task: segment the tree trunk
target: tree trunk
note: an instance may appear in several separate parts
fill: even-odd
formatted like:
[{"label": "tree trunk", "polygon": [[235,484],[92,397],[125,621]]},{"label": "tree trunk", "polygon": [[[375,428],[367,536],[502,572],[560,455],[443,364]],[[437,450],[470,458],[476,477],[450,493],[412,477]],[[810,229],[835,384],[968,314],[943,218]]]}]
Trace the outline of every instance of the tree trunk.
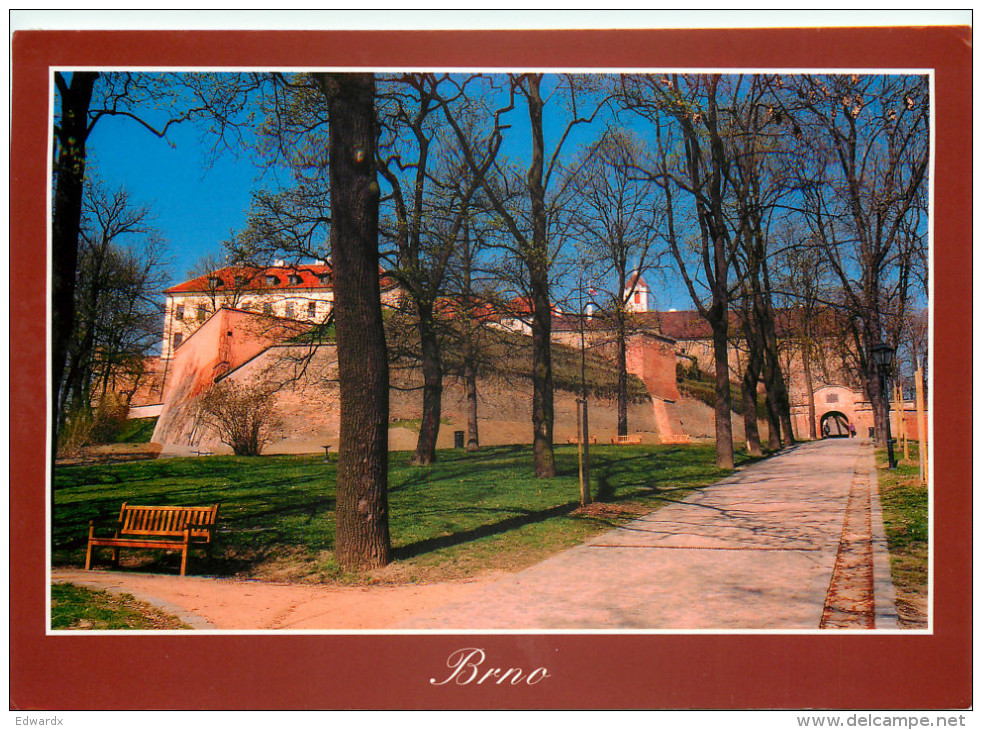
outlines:
[{"label": "tree trunk", "polygon": [[[463,369],[467,416],[467,427],[466,450],[472,452],[479,450],[478,407],[476,349],[474,345],[475,331],[473,322],[469,322],[464,329],[464,356]],[[472,253],[469,218],[465,213],[462,223],[462,247],[461,251],[463,300],[469,304],[473,301],[472,296]]]},{"label": "tree trunk", "polygon": [[805,393],[807,401],[808,435],[808,439],[815,440],[817,437],[816,414],[814,399],[814,382],[811,367],[811,352],[810,335],[806,334],[806,338],[802,345],[802,356],[803,370],[805,381]]},{"label": "tree trunk", "polygon": [[781,434],[781,423],[776,404],[770,387],[765,384],[765,408],[767,413],[768,429],[768,450],[777,451],[782,447]]},{"label": "tree trunk", "polygon": [[[772,446],[777,443],[779,448],[781,444],[790,445],[795,442],[790,416],[790,403],[780,363],[776,330],[772,308],[767,294],[758,288],[755,292],[755,310],[757,325],[763,344],[764,370],[768,401],[768,413],[772,429],[777,428],[777,438],[770,437],[769,441]],[[770,284],[765,280],[765,288]]]},{"label": "tree trunk", "polygon": [[709,320],[713,334],[715,369],[715,422],[716,444],[716,463],[719,468],[733,469],[735,465],[732,432],[731,411],[732,407],[730,389],[728,357],[728,336],[727,307],[717,301],[709,311]]},{"label": "tree trunk", "polygon": [[780,365],[775,343],[775,347],[769,355],[772,359],[771,370],[771,378],[773,382],[773,395],[775,403],[775,411],[782,436],[783,445],[791,445],[795,443],[795,439],[790,414],[790,402],[785,381],[783,375],[783,370]]},{"label": "tree trunk", "polygon": [[741,382],[741,397],[745,436],[748,452],[752,456],[763,456],[757,414],[757,391],[761,372],[762,358],[759,335],[755,328],[750,300],[745,293],[740,312],[740,326],[747,349],[747,359]]},{"label": "tree trunk", "polygon": [[775,361],[773,357],[767,337],[763,320],[758,311],[757,324],[763,344],[762,358],[763,362],[763,378],[765,389],[765,409],[767,414],[768,428],[768,449],[773,450],[778,450],[782,447],[781,430],[781,420],[779,410],[779,400],[776,389],[776,375],[774,367]]},{"label": "tree trunk", "polygon": [[876,365],[870,364],[871,372],[867,372],[866,377],[867,385],[874,417],[874,437],[876,448],[887,448],[887,428],[889,421],[889,384],[884,382]]},{"label": "tree trunk", "polygon": [[423,391],[422,415],[417,446],[410,463],[417,465],[429,465],[435,460],[437,439],[440,426],[443,371],[441,361],[440,346],[434,326],[432,310],[420,310],[421,364],[424,385]]},{"label": "tree trunk", "polygon": [[628,402],[627,379],[626,348],[626,330],[624,320],[625,313],[621,312],[621,320],[618,324],[617,343],[617,406],[618,410],[617,433],[621,436],[626,436],[628,432]]},{"label": "tree trunk", "polygon": [[548,276],[541,276],[533,280],[533,309],[532,347],[533,361],[532,375],[533,387],[533,402],[532,406],[534,474],[538,477],[555,477],[555,467],[553,449],[554,405],[553,381],[551,363],[551,313],[548,301]]},{"label": "tree trunk", "polygon": [[390,559],[387,494],[388,420],[388,364],[380,300],[378,253],[378,222],[379,192],[375,165],[376,155],[375,82],[373,74],[318,74],[314,75],[328,100],[331,204],[331,236],[340,399],[339,453],[337,478],[335,560],[345,569],[369,569],[385,565]]},{"label": "tree trunk", "polygon": [[539,91],[541,75],[531,74],[529,78],[528,104],[532,137],[532,159],[527,176],[532,216],[532,237],[530,249],[525,254],[531,297],[532,318],[533,448],[534,472],[537,477],[555,477],[555,466],[553,448],[554,409],[553,380],[551,362],[551,305],[549,293],[549,275],[547,232],[547,214],[543,179],[544,149],[543,118],[543,103]]},{"label": "tree trunk", "polygon": [[748,452],[751,456],[761,456],[762,452],[757,415],[757,388],[760,372],[760,360],[759,351],[753,346],[748,338],[747,342],[750,347],[747,364],[741,384],[742,406],[745,433]]},{"label": "tree trunk", "polygon": [[98,72],[72,72],[70,83],[66,85],[61,74],[56,74],[60,96],[61,112],[58,137],[58,156],[56,164],[56,181],[53,202],[52,235],[52,379],[53,407],[52,420],[55,444],[62,414],[58,395],[60,391],[75,319],[75,293],[78,259],[78,243],[86,166],[86,144],[89,106]]},{"label": "tree trunk", "polygon": [[477,379],[473,356],[468,354],[464,364],[464,379],[467,410],[467,430],[466,451],[477,451],[479,447],[478,412]]}]

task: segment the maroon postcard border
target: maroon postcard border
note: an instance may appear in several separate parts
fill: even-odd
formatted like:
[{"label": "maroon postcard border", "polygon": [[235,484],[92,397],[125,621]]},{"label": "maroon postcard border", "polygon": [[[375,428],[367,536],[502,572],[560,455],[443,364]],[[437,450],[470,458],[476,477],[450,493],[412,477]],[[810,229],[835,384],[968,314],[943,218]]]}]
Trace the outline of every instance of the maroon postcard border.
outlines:
[{"label": "maroon postcard border", "polygon": [[[10,708],[20,710],[204,709],[761,708],[963,708],[971,705],[971,302],[971,31],[965,27],[732,30],[299,32],[199,31],[24,31],[14,35],[10,187]],[[45,636],[45,390],[46,180],[49,66],[423,66],[538,67],[918,68],[936,71],[934,428],[935,590],[933,635],[379,635]],[[469,646],[484,648],[490,665],[548,669],[549,677],[533,686],[433,686],[451,652]]]}]

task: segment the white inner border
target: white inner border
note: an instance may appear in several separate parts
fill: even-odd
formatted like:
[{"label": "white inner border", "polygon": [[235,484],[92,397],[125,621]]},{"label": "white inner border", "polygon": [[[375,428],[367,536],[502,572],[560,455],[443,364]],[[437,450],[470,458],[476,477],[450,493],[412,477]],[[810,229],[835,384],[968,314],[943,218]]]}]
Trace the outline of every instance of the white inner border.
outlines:
[{"label": "white inner border", "polygon": [[[934,412],[932,407],[934,375],[934,328],[933,302],[935,287],[934,268],[934,202],[936,155],[935,69],[899,68],[745,68],[723,67],[698,68],[664,67],[625,68],[597,67],[570,68],[566,67],[418,67],[410,66],[388,67],[304,67],[110,66],[50,66],[49,70],[48,149],[53,149],[54,89],[54,72],[71,72],[79,70],[153,72],[211,72],[234,73],[257,72],[406,72],[499,73],[518,72],[616,74],[640,73],[653,74],[670,72],[687,73],[759,74],[772,73],[791,75],[822,74],[927,75],[929,80],[930,118],[928,246],[929,290],[928,295],[929,325],[928,395],[925,406],[928,413],[928,493],[929,546],[928,629],[866,630],[851,632],[820,630],[769,630],[571,629],[401,630],[297,630],[93,631],[83,632],[86,636],[153,635],[193,636],[198,635],[557,635],[810,635],[836,636],[903,635],[907,636],[934,635],[934,605]],[[45,624],[46,635],[79,637],[79,632],[51,630],[51,553],[52,519],[50,512],[53,484],[51,449],[52,363],[48,357],[46,365],[47,416],[45,473],[46,479],[46,604],[49,608]],[[52,237],[51,225],[52,191],[50,183],[46,186],[47,206],[47,323],[46,330],[47,352],[51,352],[52,281]],[[53,178],[53,158],[48,154],[47,181]]]}]

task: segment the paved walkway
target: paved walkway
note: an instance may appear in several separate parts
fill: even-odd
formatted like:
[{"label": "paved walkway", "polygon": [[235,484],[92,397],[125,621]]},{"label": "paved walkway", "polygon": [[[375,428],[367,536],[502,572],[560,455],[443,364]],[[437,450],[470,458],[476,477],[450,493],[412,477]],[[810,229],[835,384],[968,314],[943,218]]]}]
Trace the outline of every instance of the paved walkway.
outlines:
[{"label": "paved walkway", "polygon": [[897,624],[870,445],[857,440],[835,439],[802,444],[776,456],[741,469],[728,478],[674,502],[671,490],[665,492],[666,507],[520,572],[491,581],[359,589],[100,571],[56,570],[51,578],[133,594],[183,618],[195,628],[210,630],[403,630],[407,631],[744,630],[895,629]]},{"label": "paved walkway", "polygon": [[897,628],[870,445],[855,440],[836,439],[798,445],[785,453],[741,469],[732,476],[630,523],[485,588],[477,595],[404,622],[399,628],[438,630],[569,630],[573,629],[756,630],[816,630],[822,628]]}]

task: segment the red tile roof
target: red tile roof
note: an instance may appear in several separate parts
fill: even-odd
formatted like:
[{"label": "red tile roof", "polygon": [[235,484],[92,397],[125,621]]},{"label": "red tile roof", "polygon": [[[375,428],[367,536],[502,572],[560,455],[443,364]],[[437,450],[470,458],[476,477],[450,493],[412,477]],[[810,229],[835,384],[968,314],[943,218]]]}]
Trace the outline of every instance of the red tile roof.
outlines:
[{"label": "red tile roof", "polygon": [[438,298],[434,303],[434,309],[436,313],[451,319],[467,318],[481,322],[490,322],[497,321],[500,317],[500,313],[493,304],[476,296],[472,296],[468,298],[462,297],[458,298],[446,297]]},{"label": "red tile roof", "polygon": [[[170,294],[219,291],[226,290],[277,290],[330,289],[332,285],[332,268],[330,264],[299,264],[295,266],[273,266],[264,268],[244,267],[225,267],[209,274],[203,275],[166,289],[163,293]],[[380,268],[380,284],[383,289],[389,289],[395,286],[395,280],[384,275]],[[212,283],[213,279],[221,279],[220,285]],[[267,281],[267,277],[275,277],[275,283]],[[298,277],[300,281],[295,281],[290,277]]]},{"label": "red tile roof", "polygon": [[712,331],[707,320],[696,311],[666,311],[635,313],[634,317],[665,335],[677,340],[698,340],[712,338]]},{"label": "red tile roof", "polygon": [[[503,314],[519,318],[531,316],[533,312],[533,303],[530,298],[520,297],[516,297],[504,304],[504,310]],[[555,303],[551,303],[550,308],[554,316],[562,314],[562,310]]]}]

